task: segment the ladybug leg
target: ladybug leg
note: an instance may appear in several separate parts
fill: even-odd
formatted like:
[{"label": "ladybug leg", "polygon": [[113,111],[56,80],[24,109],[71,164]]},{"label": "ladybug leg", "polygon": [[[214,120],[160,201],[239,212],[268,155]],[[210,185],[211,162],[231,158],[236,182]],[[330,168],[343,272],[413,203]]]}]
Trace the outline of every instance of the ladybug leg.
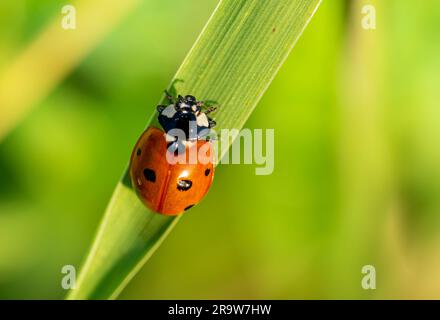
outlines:
[{"label": "ladybug leg", "polygon": [[176,84],[180,82],[185,82],[181,79],[174,79],[170,86],[169,90],[165,90],[166,99],[171,103],[169,104],[174,104],[177,99],[177,95]]},{"label": "ladybug leg", "polygon": [[169,101],[168,102],[171,104],[174,104],[175,98],[166,90],[164,90],[165,95],[165,99]]},{"label": "ladybug leg", "polygon": [[209,128],[212,128],[216,126],[216,121],[212,120],[213,119],[208,118],[209,126]]}]

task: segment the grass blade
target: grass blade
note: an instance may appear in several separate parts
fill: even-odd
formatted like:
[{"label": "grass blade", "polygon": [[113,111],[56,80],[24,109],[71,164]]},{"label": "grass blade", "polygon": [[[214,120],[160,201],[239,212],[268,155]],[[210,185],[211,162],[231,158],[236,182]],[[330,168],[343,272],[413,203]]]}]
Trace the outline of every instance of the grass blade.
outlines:
[{"label": "grass blade", "polygon": [[[179,92],[185,94],[193,94],[201,99],[218,101],[221,106],[215,117],[218,125],[215,129],[228,128],[241,128],[250,115],[286,58],[319,5],[321,0],[223,0],[219,4],[174,78],[184,80],[176,85]],[[140,202],[131,188],[130,180],[126,172],[118,185],[99,229],[96,239],[78,280],[77,288],[67,297],[73,299],[102,299],[115,298],[151,255],[179,219],[159,215],[148,211]]]}]

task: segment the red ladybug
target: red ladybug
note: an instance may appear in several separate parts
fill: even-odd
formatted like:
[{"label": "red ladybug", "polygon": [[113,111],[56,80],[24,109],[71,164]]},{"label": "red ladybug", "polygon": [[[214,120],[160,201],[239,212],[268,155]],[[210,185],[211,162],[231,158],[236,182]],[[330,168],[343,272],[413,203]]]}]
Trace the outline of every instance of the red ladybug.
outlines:
[{"label": "red ladybug", "polygon": [[[164,130],[153,127],[149,127],[141,136],[135,146],[131,156],[130,167],[130,174],[133,186],[142,202],[151,210],[166,215],[176,215],[181,213],[195,205],[205,196],[209,189],[214,177],[213,152],[212,145],[206,138],[215,122],[206,115],[214,110],[213,108],[203,111],[204,104],[192,96],[179,96],[175,104],[168,94],[167,98],[172,102],[167,106],[158,105],[159,122]],[[196,156],[196,161],[191,161],[191,155]],[[179,158],[181,163],[175,162]]]}]

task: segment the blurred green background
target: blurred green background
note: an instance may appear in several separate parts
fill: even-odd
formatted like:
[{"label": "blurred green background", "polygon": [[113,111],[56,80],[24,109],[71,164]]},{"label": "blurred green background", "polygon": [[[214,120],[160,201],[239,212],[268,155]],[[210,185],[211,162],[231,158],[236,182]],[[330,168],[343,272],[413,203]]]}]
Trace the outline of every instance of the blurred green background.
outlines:
[{"label": "blurred green background", "polygon": [[[440,298],[440,17],[440,3],[435,0],[416,1],[406,0],[329,0],[324,2],[247,124],[248,128],[275,128],[275,172],[268,176],[256,176],[254,165],[219,165],[211,192],[202,203],[186,214],[164,243],[122,294],[123,299],[179,298],[270,299],[308,298]],[[0,142],[0,298],[38,298],[61,299],[66,293],[61,287],[61,267],[66,264],[81,265],[112,192],[127,163],[132,146],[143,129],[166,87],[216,5],[216,0],[141,0],[119,22],[109,26],[107,33],[93,43],[86,54],[68,68],[52,88],[33,101],[16,125]],[[8,0],[0,2],[0,77],[42,35],[49,24],[60,25],[63,1]],[[30,68],[19,76],[15,89],[23,96],[31,96],[41,83],[32,78],[34,70]],[[377,30],[361,29],[362,4],[375,4],[377,12]],[[361,268],[367,264],[375,265],[377,273],[377,290],[363,290]],[[0,105],[0,124],[16,110],[4,103]],[[102,23],[100,13],[96,12],[96,24]],[[55,49],[64,45],[48,41]],[[21,91],[21,82],[29,84]],[[78,9],[78,29],[81,13]]]}]

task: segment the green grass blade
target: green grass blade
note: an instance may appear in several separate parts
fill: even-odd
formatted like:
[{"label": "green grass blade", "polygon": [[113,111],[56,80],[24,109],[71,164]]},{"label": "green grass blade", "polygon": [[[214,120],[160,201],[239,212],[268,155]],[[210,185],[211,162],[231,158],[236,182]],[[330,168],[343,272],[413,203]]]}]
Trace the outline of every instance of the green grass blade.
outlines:
[{"label": "green grass blade", "polygon": [[[321,0],[223,0],[219,4],[174,78],[184,80],[176,85],[179,93],[192,94],[201,99],[218,101],[221,107],[215,116],[218,125],[215,129],[228,128],[242,128],[247,119],[268,87],[316,10]],[[99,229],[96,239],[78,280],[77,287],[67,298],[74,299],[102,299],[115,298],[151,255],[178,219],[159,215],[148,211],[140,202],[132,189],[127,173],[125,173],[115,192]]]}]

